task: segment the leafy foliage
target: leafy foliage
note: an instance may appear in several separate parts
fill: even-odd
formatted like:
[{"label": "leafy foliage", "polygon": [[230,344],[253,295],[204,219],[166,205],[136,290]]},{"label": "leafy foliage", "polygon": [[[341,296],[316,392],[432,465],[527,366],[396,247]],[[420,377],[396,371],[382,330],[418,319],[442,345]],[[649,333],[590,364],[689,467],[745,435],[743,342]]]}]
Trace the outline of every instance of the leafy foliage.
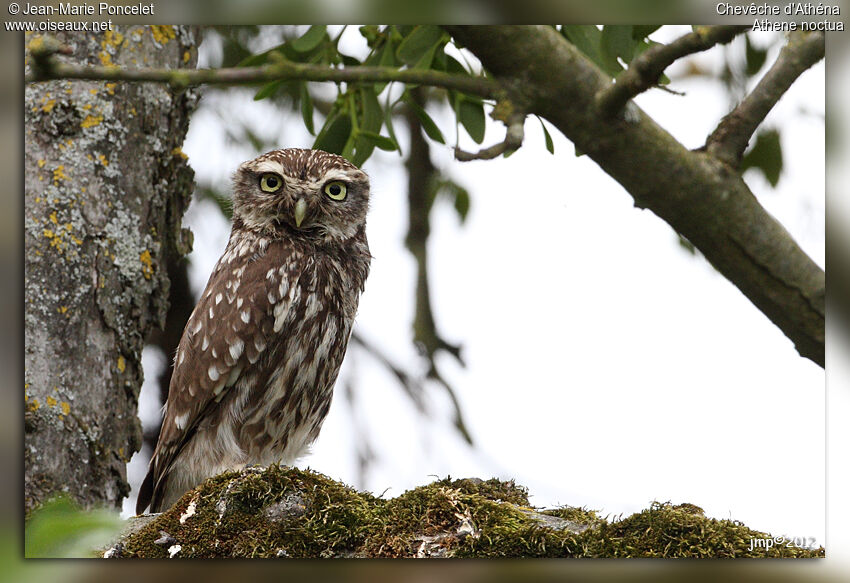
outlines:
[{"label": "leafy foliage", "polygon": [[123,523],[117,514],[104,510],[84,511],[66,496],[60,496],[49,501],[33,512],[26,525],[25,538],[25,556],[29,558],[62,557],[90,557],[94,549],[105,545],[109,540],[117,535]]},{"label": "leafy foliage", "polygon": [[778,183],[783,166],[783,159],[779,132],[775,129],[769,129],[758,132],[755,142],[751,149],[745,154],[742,160],[740,169],[742,173],[751,168],[759,170],[774,188]]},{"label": "leafy foliage", "polygon": [[[657,30],[660,26],[635,25],[606,25],[600,28],[594,25],[563,25],[561,29],[561,34],[604,71],[613,77],[623,71],[633,58],[658,43],[647,39],[649,35]],[[666,76],[662,76],[661,83],[665,84],[670,82]]]}]

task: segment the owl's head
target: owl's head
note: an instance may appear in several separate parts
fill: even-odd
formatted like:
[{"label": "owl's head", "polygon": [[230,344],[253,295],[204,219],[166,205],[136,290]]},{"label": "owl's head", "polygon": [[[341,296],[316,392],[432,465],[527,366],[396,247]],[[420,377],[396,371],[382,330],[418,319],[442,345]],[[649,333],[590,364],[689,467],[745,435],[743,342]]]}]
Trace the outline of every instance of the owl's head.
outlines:
[{"label": "owl's head", "polygon": [[270,234],[286,232],[299,234],[311,239],[340,242],[351,238],[365,226],[369,195],[369,180],[366,174],[341,156],[322,151],[292,148],[275,150],[241,164],[234,175],[233,209],[234,221],[240,221],[245,228]]}]

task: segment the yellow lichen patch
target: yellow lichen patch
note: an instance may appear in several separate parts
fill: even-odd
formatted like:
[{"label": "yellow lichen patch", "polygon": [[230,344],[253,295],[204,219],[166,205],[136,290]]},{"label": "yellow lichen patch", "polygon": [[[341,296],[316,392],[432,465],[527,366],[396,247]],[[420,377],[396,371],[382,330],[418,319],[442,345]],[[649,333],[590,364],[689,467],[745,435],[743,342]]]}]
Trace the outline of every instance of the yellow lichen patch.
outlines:
[{"label": "yellow lichen patch", "polygon": [[50,99],[46,101],[46,102],[41,108],[43,112],[47,113],[51,112],[55,105],[55,99]]},{"label": "yellow lichen patch", "polygon": [[184,52],[183,58],[183,62],[186,63],[189,61],[191,56],[190,51],[188,51],[188,50]]},{"label": "yellow lichen patch", "polygon": [[63,401],[60,403],[60,407],[64,415],[68,415],[70,411],[70,405],[67,401]]},{"label": "yellow lichen patch", "polygon": [[29,42],[28,47],[29,52],[39,51],[39,50],[43,49],[44,45],[44,40],[43,36],[37,36]]},{"label": "yellow lichen patch", "polygon": [[68,306],[59,306],[61,307],[57,308],[57,311],[62,314],[66,314],[68,310]]},{"label": "yellow lichen patch", "polygon": [[26,407],[28,411],[33,412],[38,410],[41,406],[41,405],[37,398],[33,398],[32,401],[27,401],[27,403]]},{"label": "yellow lichen patch", "polygon": [[49,216],[50,221],[56,225],[58,225],[58,222],[57,215],[56,211],[53,211]]},{"label": "yellow lichen patch", "polygon": [[89,90],[90,94],[95,95],[98,93],[98,90],[94,88]]},{"label": "yellow lichen patch", "polygon": [[98,154],[98,158],[101,163],[105,167],[109,165],[109,162],[105,155],[101,154]]},{"label": "yellow lichen patch", "polygon": [[121,33],[111,30],[107,30],[104,34],[101,44],[102,49],[98,55],[101,62],[104,66],[109,66],[113,65],[112,57],[110,49],[114,50],[119,46],[120,46],[124,38]]},{"label": "yellow lichen patch", "polygon": [[126,365],[125,360],[123,356],[119,356],[117,360],[117,366],[118,370],[120,373],[124,373],[126,369]]},{"label": "yellow lichen patch", "polygon": [[52,407],[56,406],[57,402],[57,401],[54,397],[50,396],[49,395],[46,399],[48,406]]},{"label": "yellow lichen patch", "polygon": [[46,163],[44,159],[40,159],[37,161],[37,165],[39,168],[43,168],[45,164]]},{"label": "yellow lichen patch", "polygon": [[105,84],[105,86],[109,95],[114,95],[114,91],[117,83],[111,82]]},{"label": "yellow lichen patch", "polygon": [[179,146],[175,147],[172,151],[172,155],[181,157],[182,159],[187,160],[189,156],[185,154]]},{"label": "yellow lichen patch", "polygon": [[86,110],[90,110],[92,108],[92,104],[86,104],[84,105],[83,105],[82,109]]},{"label": "yellow lichen patch", "polygon": [[82,121],[81,126],[83,128],[89,128],[100,124],[103,120],[103,116],[101,115],[94,116],[90,114]]},{"label": "yellow lichen patch", "polygon": [[58,165],[53,171],[53,180],[55,184],[62,180],[67,180],[68,176],[65,172],[64,165]]},{"label": "yellow lichen patch", "polygon": [[50,241],[50,246],[56,249],[61,252],[65,248],[66,244],[62,239],[60,234],[57,233],[50,229],[44,229],[43,232],[44,237]]},{"label": "yellow lichen patch", "polygon": [[140,260],[143,266],[142,271],[145,278],[149,280],[153,273],[153,265],[152,258],[150,252],[146,248],[140,255]]},{"label": "yellow lichen patch", "polygon": [[170,40],[175,38],[176,34],[173,26],[165,25],[149,25],[154,41],[161,45],[167,44]]}]

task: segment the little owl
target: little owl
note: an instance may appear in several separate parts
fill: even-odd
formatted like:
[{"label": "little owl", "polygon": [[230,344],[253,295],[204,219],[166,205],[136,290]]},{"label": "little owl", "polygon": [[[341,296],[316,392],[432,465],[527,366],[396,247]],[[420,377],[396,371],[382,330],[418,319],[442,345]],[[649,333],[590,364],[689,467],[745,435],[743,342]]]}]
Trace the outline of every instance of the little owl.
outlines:
[{"label": "little owl", "polygon": [[233,224],[229,242],[184,330],[176,355],[159,439],[138,497],[137,514],[149,505],[153,513],[169,508],[185,492],[217,473],[250,465],[267,465],[274,462],[290,463],[303,454],[316,438],[331,403],[333,387],[344,356],[371,260],[365,230],[370,185],[366,174],[340,156],[315,150],[283,149],[270,152],[240,165],[233,178]]}]

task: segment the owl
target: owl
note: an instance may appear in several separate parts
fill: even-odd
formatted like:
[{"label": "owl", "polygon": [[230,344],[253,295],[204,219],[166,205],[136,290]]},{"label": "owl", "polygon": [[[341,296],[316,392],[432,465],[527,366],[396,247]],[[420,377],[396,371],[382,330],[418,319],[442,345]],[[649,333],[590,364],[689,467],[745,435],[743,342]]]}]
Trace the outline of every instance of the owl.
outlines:
[{"label": "owl", "polygon": [[137,515],[150,505],[152,513],[169,508],[184,493],[212,475],[250,465],[294,462],[316,438],[330,407],[334,383],[340,369],[371,260],[365,229],[369,198],[369,176],[343,158],[323,151],[299,149],[277,149],[240,165],[233,177],[233,222],[230,238],[185,328],[176,353],[160,435],[137,500]]}]

